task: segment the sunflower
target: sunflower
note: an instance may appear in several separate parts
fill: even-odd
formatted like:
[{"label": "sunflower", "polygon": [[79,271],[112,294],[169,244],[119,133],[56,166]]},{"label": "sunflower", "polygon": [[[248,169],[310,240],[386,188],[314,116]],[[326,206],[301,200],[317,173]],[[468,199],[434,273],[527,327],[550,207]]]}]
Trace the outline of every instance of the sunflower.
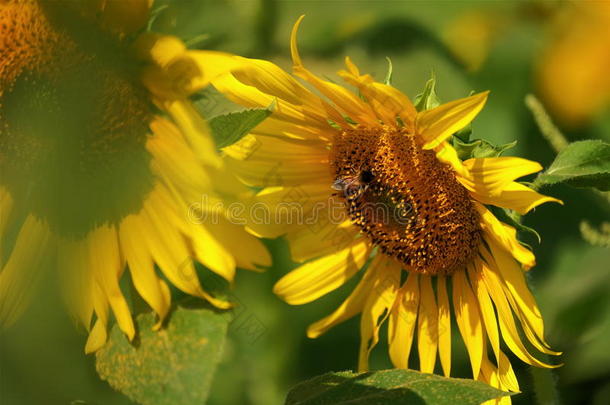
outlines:
[{"label": "sunflower", "polygon": [[549,40],[540,53],[536,71],[537,87],[545,103],[560,123],[573,128],[582,127],[608,110],[610,103],[610,79],[606,73],[610,68],[610,35],[608,35],[608,24],[610,24],[610,1],[582,1],[562,3],[557,8],[556,15],[551,19]]},{"label": "sunflower", "polygon": [[93,353],[105,343],[110,313],[130,340],[136,335],[129,305],[120,286],[128,268],[134,289],[159,317],[155,327],[160,328],[170,309],[170,284],[185,293],[204,299],[221,309],[231,304],[204,291],[193,264],[197,261],[230,282],[234,278],[236,266],[254,270],[271,263],[265,247],[224,211],[207,209],[217,201],[234,201],[250,192],[226,171],[205,123],[187,97],[207,84],[207,76],[189,62],[189,52],[178,39],[144,32],[151,1],[135,0],[122,2],[90,1],[77,2],[5,0],[0,2],[0,230],[1,247],[0,300],[0,324],[7,327],[24,311],[35,282],[47,266],[57,267],[69,306],[77,319],[90,331],[85,350]]},{"label": "sunflower", "polygon": [[451,318],[454,317],[469,354],[473,377],[505,390],[518,391],[518,384],[506,354],[501,350],[500,337],[517,357],[529,364],[542,367],[553,367],[535,358],[525,346],[517,325],[534,348],[546,354],[555,354],[544,340],[543,320],[522,272],[536,265],[534,254],[517,240],[516,229],[498,220],[487,207],[494,205],[524,214],[544,202],[559,200],[542,195],[514,180],[542,169],[538,163],[515,157],[475,158],[461,161],[448,139],[471,122],[483,107],[489,94],[485,92],[419,112],[404,94],[361,73],[349,57],[339,75],[358,90],[358,95],[337,84],[320,78],[305,68],[298,53],[296,35],[301,18],[292,31],[291,46],[294,74],[316,89],[315,94],[271,62],[200,52],[192,57],[199,63],[215,59],[215,65],[223,65],[228,72],[214,77],[211,83],[233,101],[248,107],[265,107],[274,103],[274,113],[239,143],[224,150],[227,164],[248,185],[263,188],[257,195],[259,207],[267,207],[267,214],[254,211],[249,227],[260,236],[272,238],[286,235],[294,261],[304,263],[277,282],[273,291],[290,305],[306,304],[340,287],[358,272],[364,272],[355,289],[336,311],[308,327],[307,335],[314,339],[344,320],[361,313],[360,370],[367,370],[370,350],[378,343],[380,326],[388,320],[389,355],[394,366],[407,369],[415,333],[420,371],[434,373],[438,356],[443,373],[449,377],[451,366]]}]

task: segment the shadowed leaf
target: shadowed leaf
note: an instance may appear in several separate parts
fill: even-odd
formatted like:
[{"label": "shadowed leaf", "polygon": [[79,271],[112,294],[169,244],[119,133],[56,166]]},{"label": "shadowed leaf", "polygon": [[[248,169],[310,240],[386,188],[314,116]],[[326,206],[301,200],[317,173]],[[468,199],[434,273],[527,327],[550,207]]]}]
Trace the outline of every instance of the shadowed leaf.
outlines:
[{"label": "shadowed leaf", "polygon": [[157,332],[152,330],[155,320],[153,314],[142,314],[137,317],[138,334],[134,342],[130,343],[116,325],[112,329],[108,343],[96,354],[96,368],[101,378],[107,381],[112,387],[126,395],[135,402],[144,405],[179,405],[204,404],[207,398],[213,376],[223,350],[229,318],[209,309],[191,309],[177,308],[172,314],[166,327]]},{"label": "shadowed leaf", "polygon": [[500,391],[481,382],[471,380],[448,378],[418,372],[412,370],[393,369],[366,373],[338,372],[325,374],[299,384],[290,391],[284,405],[370,404],[383,405],[424,405],[428,404],[441,405],[477,405],[485,401],[507,395],[508,393]]}]

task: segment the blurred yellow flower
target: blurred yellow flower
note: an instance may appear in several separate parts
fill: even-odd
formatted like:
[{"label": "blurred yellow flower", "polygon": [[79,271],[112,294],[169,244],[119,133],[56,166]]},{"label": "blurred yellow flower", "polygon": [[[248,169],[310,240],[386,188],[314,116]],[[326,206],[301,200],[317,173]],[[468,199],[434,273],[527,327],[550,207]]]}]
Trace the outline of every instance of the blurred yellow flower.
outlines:
[{"label": "blurred yellow flower", "polygon": [[241,198],[250,192],[224,169],[206,125],[186,97],[207,84],[208,78],[199,68],[193,70],[185,46],[176,38],[143,33],[151,1],[143,0],[116,2],[93,0],[78,2],[10,0],[0,2],[0,229],[1,246],[0,301],[0,324],[7,327],[22,313],[43,268],[56,262],[69,304],[79,321],[90,331],[85,350],[92,353],[106,342],[110,308],[121,330],[132,340],[135,332],[130,310],[119,284],[127,267],[136,291],[158,315],[158,329],[170,309],[170,283],[187,294],[200,297],[223,309],[231,304],[213,297],[202,288],[192,261],[197,260],[227,280],[233,281],[236,266],[254,270],[271,262],[265,247],[222,211],[211,222],[188,220],[189,209],[205,196],[210,203]]},{"label": "blurred yellow flower", "polygon": [[[527,270],[536,264],[533,253],[518,242],[514,228],[499,221],[485,205],[509,208],[524,214],[540,204],[558,200],[542,195],[514,180],[542,169],[538,163],[515,157],[475,158],[462,162],[448,141],[452,134],[468,125],[485,105],[487,91],[418,113],[406,95],[388,85],[376,82],[369,75],[362,75],[349,58],[339,75],[358,90],[358,95],[335,83],[321,79],[304,67],[297,49],[296,33],[301,19],[292,30],[291,45],[294,74],[315,88],[325,99],[313,93],[275,65],[266,61],[201,52],[192,57],[201,63],[212,60],[232,71],[212,79],[212,84],[232,100],[248,107],[265,107],[275,102],[274,114],[238,144],[225,149],[227,163],[246,184],[262,187],[257,199],[277,213],[298,202],[306,215],[296,219],[286,212],[280,215],[282,222],[251,222],[250,227],[263,237],[287,236],[293,260],[305,263],[279,280],[273,291],[291,305],[306,304],[340,287],[364,267],[364,273],[357,287],[335,312],[308,327],[308,336],[314,339],[345,319],[361,314],[360,370],[367,370],[370,350],[378,343],[380,325],[388,319],[389,356],[396,367],[407,368],[415,333],[422,372],[435,372],[437,353],[445,376],[451,373],[451,317],[452,311],[469,354],[474,378],[505,390],[518,391],[519,387],[507,356],[500,348],[501,336],[510,350],[526,363],[542,367],[553,367],[535,358],[526,348],[519,332],[518,324],[532,346],[544,353],[555,354],[544,340],[543,319],[525,281],[522,266]],[[489,358],[486,348],[491,347],[495,361]]]},{"label": "blurred yellow flower", "polygon": [[442,37],[451,51],[467,69],[472,72],[478,71],[484,64],[490,53],[493,43],[502,33],[510,23],[508,16],[489,10],[482,10],[476,9],[460,14],[445,27],[442,33]]},{"label": "blurred yellow flower", "polygon": [[552,39],[542,53],[537,71],[538,87],[544,102],[556,119],[565,125],[576,126],[584,124],[610,105],[610,36],[609,32],[610,18],[610,1],[575,1],[565,3],[551,27]]}]

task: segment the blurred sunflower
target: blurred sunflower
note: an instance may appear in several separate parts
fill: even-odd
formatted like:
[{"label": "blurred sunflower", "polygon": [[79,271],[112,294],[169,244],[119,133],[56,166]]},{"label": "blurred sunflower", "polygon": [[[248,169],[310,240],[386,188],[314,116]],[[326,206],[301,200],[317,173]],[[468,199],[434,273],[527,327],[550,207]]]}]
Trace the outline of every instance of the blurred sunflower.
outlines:
[{"label": "blurred sunflower", "polygon": [[[500,349],[500,335],[513,353],[531,366],[553,367],[535,358],[524,345],[515,318],[532,346],[544,353],[555,354],[544,340],[543,320],[522,272],[535,265],[535,256],[516,239],[516,229],[499,221],[485,205],[504,207],[524,214],[544,202],[557,201],[514,181],[520,177],[542,170],[538,163],[514,157],[476,158],[461,161],[448,141],[452,134],[468,125],[483,107],[488,93],[481,93],[418,113],[406,95],[388,85],[376,82],[368,75],[361,75],[349,58],[339,75],[360,91],[357,95],[339,85],[317,77],[303,66],[297,47],[296,35],[300,19],[292,30],[291,49],[295,75],[305,80],[330,101],[317,96],[271,62],[198,51],[192,58],[202,63],[212,60],[231,71],[212,79],[212,84],[232,100],[248,107],[268,106],[275,99],[275,112],[239,143],[225,150],[227,163],[246,184],[264,188],[256,196],[283,221],[267,223],[251,222],[250,227],[264,238],[286,234],[294,261],[307,262],[282,278],[273,291],[290,304],[306,304],[340,287],[360,270],[366,268],[358,286],[335,312],[308,327],[308,337],[315,338],[340,322],[361,313],[361,342],[358,369],[367,370],[370,350],[377,344],[381,324],[389,319],[389,355],[395,367],[408,368],[413,337],[416,332],[421,371],[434,373],[437,353],[445,376],[451,373],[451,305],[470,358],[474,378],[508,391],[520,389],[506,354]],[[296,202],[302,207],[304,216],[296,217],[286,208]],[[488,343],[496,361],[492,362],[487,354]]]},{"label": "blurred sunflower", "polygon": [[610,21],[610,1],[575,1],[561,3],[550,27],[551,39],[542,51],[536,71],[536,78],[538,82],[538,88],[544,101],[559,122],[570,127],[578,127],[588,123],[597,115],[607,110],[610,103],[610,76],[608,72],[610,68],[610,36],[608,32]]},{"label": "blurred sunflower", "polygon": [[[203,290],[192,262],[197,260],[227,280],[232,282],[236,266],[254,270],[271,262],[265,247],[222,211],[204,220],[206,206],[197,206],[200,221],[188,220],[189,209],[204,196],[211,205],[217,200],[230,201],[249,193],[245,187],[225,171],[207,127],[188,100],[188,95],[206,85],[208,77],[190,63],[187,49],[178,39],[143,32],[148,19],[151,0],[120,1],[89,0],[80,2],[5,0],[0,1],[0,227],[2,271],[0,275],[0,324],[9,326],[23,311],[43,268],[55,262],[65,286],[68,303],[79,321],[90,331],[85,351],[94,352],[106,342],[110,308],[121,330],[132,340],[135,333],[130,307],[119,285],[127,266],[135,289],[158,315],[157,329],[170,310],[170,290],[166,280],[185,293],[204,299],[222,309],[231,305]],[[156,265],[165,277],[161,278]]]}]

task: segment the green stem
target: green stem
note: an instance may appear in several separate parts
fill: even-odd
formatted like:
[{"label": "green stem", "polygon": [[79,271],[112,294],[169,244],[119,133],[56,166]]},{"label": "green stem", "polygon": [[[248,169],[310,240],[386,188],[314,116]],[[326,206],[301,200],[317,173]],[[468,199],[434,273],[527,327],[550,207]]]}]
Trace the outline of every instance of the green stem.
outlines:
[{"label": "green stem", "polygon": [[549,143],[556,153],[558,153],[567,146],[569,142],[561,132],[554,124],[540,101],[532,94],[528,94],[525,98],[525,103],[532,113],[535,120],[543,136]]},{"label": "green stem", "polygon": [[277,0],[259,0],[259,8],[255,20],[255,24],[254,33],[256,42],[257,52],[258,53],[268,54],[273,50],[275,33],[277,28],[278,20],[279,6]]},{"label": "green stem", "polygon": [[580,223],[580,231],[582,236],[585,241],[594,246],[610,247],[610,222],[602,222],[602,223],[599,229],[591,225],[588,221],[582,220]]},{"label": "green stem", "polygon": [[530,367],[537,404],[542,405],[559,405],[560,403],[559,394],[556,385],[556,378],[553,370],[549,369],[534,367]]}]

